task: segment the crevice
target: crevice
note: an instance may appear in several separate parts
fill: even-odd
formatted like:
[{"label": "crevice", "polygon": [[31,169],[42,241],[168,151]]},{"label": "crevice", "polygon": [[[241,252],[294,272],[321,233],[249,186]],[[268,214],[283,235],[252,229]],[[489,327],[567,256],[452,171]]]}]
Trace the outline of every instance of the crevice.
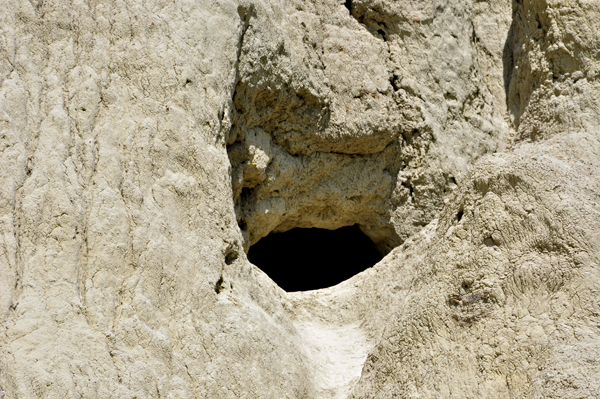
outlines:
[{"label": "crevice", "polygon": [[229,249],[225,256],[225,262],[227,265],[231,265],[232,264],[238,259],[239,255],[238,251],[234,249]]},{"label": "crevice", "polygon": [[471,287],[471,283],[467,281],[463,281],[461,285],[461,287],[464,291],[468,293],[470,291]]},{"label": "crevice", "polygon": [[352,0],[345,0],[344,6],[345,4],[345,6],[348,10],[351,16],[352,14]]},{"label": "crevice", "polygon": [[253,189],[249,187],[243,187],[241,190],[240,198],[241,202],[243,202],[252,195]]},{"label": "crevice", "polygon": [[414,196],[414,189],[410,182],[411,181],[404,181],[406,182],[402,182],[401,185],[409,190],[409,196],[412,197]]},{"label": "crevice", "polygon": [[460,222],[464,214],[464,212],[462,208],[457,212],[456,217],[456,219],[459,223]]},{"label": "crevice", "polygon": [[498,245],[495,241],[492,236],[485,238],[483,242],[488,247],[497,247]]},{"label": "crevice", "polygon": [[506,41],[503,50],[503,55],[502,59],[503,63],[503,71],[504,87],[506,99],[506,108],[509,113],[515,118],[517,117],[518,110],[512,110],[510,98],[511,95],[510,90],[510,84],[513,76],[514,60],[513,52],[514,46],[514,28],[515,24],[513,15],[513,22],[508,33]]},{"label": "crevice", "polygon": [[480,40],[476,33],[476,31],[475,26],[473,21],[471,21],[471,40],[473,44],[476,44],[480,42]]},{"label": "crevice", "polygon": [[217,295],[221,293],[225,288],[225,284],[223,276],[221,275],[217,282],[216,281],[215,286],[214,288]]},{"label": "crevice", "polygon": [[396,93],[401,87],[400,86],[400,82],[401,78],[397,75],[394,74],[390,79],[390,83]]},{"label": "crevice", "polygon": [[[240,78],[240,70],[239,66],[245,37],[250,25],[250,21],[251,17],[256,17],[254,5],[250,5],[248,8],[240,5],[238,8],[238,12],[242,25],[242,32],[241,32],[237,48],[236,58],[234,66],[235,74],[233,85],[233,91],[231,95],[231,108],[240,113],[242,110],[235,108],[235,99]],[[233,122],[225,139],[226,144],[230,145],[234,143],[236,138],[231,135],[236,127]]]}]

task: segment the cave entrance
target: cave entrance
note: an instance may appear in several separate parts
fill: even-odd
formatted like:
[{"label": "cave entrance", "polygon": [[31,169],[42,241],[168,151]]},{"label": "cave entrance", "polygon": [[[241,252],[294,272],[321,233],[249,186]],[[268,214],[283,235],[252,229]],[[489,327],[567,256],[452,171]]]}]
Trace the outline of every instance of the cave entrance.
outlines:
[{"label": "cave entrance", "polygon": [[337,284],[372,266],[382,259],[374,244],[360,229],[357,224],[332,230],[313,228],[297,228],[281,233],[272,233],[263,238],[249,249],[248,257],[251,262],[262,270],[268,275],[283,289],[289,292],[311,290],[329,287]]}]

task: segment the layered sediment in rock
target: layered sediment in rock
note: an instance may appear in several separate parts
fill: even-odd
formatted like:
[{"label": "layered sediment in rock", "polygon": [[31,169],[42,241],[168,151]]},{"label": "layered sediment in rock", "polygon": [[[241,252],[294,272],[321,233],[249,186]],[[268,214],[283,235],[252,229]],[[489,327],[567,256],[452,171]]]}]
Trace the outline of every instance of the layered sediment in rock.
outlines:
[{"label": "layered sediment in rock", "polygon": [[[35,2],[0,0],[0,48],[0,387],[8,398],[203,398],[584,397],[600,392],[600,302],[600,141],[599,137],[600,9],[594,2],[546,1],[333,1],[107,2]],[[377,265],[336,286],[318,291],[286,293],[246,258],[247,249],[265,235],[298,227],[337,228],[357,223],[386,256]]]}]

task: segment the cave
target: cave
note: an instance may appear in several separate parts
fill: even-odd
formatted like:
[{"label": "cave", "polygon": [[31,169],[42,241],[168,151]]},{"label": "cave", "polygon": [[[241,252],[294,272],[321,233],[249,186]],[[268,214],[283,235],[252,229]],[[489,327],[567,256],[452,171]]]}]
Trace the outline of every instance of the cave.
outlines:
[{"label": "cave", "polygon": [[313,290],[333,286],[376,264],[383,258],[369,237],[364,234],[357,225],[332,230],[313,228],[296,228],[280,233],[272,233],[260,240],[249,249],[248,257],[251,262],[265,272],[276,283],[287,292]]}]

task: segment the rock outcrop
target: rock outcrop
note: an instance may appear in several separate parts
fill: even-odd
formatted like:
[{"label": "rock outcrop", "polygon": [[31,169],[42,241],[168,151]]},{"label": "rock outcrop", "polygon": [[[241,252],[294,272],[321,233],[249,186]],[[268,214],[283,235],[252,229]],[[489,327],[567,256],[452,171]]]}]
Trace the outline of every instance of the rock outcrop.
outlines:
[{"label": "rock outcrop", "polygon": [[[592,1],[544,0],[435,0],[326,0],[116,1],[112,2],[0,0],[0,236],[0,387],[6,399],[23,398],[557,398],[596,397],[600,389],[600,66],[600,6]],[[286,293],[245,257],[249,247],[268,234],[298,227],[337,228],[357,223],[385,256],[377,265],[336,286],[320,290]]]},{"label": "rock outcrop", "polygon": [[[475,27],[473,19],[489,9],[474,10],[471,2],[407,5],[389,3],[351,2],[344,7],[339,1],[297,2],[271,13],[254,5],[242,13],[244,24],[233,104],[231,133],[228,138],[236,212],[247,247],[273,231],[284,231],[296,227],[336,228],[357,222],[383,252],[387,253],[432,220],[442,208],[444,195],[455,187],[469,164],[485,153],[493,152],[506,142],[509,131],[504,115],[506,107],[502,80],[497,65],[501,63],[503,47],[497,37],[493,38],[489,26]],[[488,6],[492,9],[494,34],[510,27],[510,8]]]}]

